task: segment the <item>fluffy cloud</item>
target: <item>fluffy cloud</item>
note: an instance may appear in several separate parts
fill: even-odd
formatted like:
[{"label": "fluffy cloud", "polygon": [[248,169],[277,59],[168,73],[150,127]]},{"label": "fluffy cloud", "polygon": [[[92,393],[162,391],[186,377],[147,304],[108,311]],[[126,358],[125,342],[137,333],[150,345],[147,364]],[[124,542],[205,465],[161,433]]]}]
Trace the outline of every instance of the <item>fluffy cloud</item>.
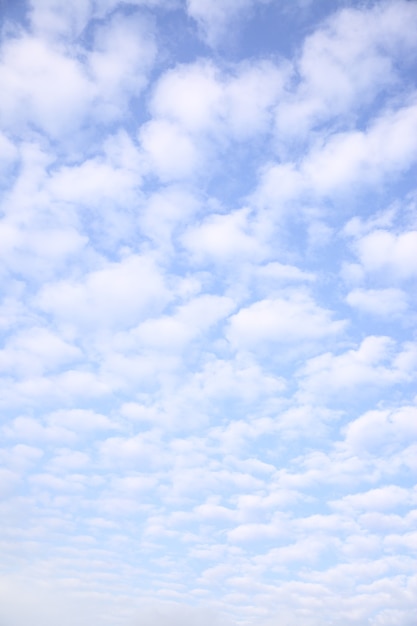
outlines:
[{"label": "fluffy cloud", "polygon": [[364,386],[369,390],[369,388],[394,384],[409,380],[411,375],[410,364],[402,361],[401,356],[407,352],[407,348],[403,351],[397,349],[391,338],[384,336],[369,336],[364,339],[357,350],[353,349],[338,355],[326,353],[309,360],[299,373],[302,379],[301,387],[308,395],[312,394],[313,396],[341,394],[348,395]]},{"label": "fluffy cloud", "polygon": [[416,408],[413,406],[405,406],[397,409],[375,410],[369,411],[357,419],[349,423],[346,429],[346,446],[356,454],[365,453],[378,454],[395,450],[402,444],[412,443],[417,437],[416,418]]},{"label": "fluffy cloud", "polygon": [[25,35],[19,38],[12,38],[3,45],[3,56],[0,68],[0,79],[7,97],[2,98],[1,111],[5,121],[10,129],[17,133],[29,123],[35,125],[53,137],[73,132],[85,118],[86,113],[92,103],[94,96],[94,89],[85,72],[76,59],[66,56],[60,49],[56,49],[43,40],[29,35]]},{"label": "fluffy cloud", "polygon": [[385,289],[355,289],[348,293],[346,300],[349,305],[363,312],[383,317],[392,315],[397,316],[405,312],[408,307],[407,296],[403,290],[392,288]]},{"label": "fluffy cloud", "polygon": [[202,224],[189,229],[183,236],[184,245],[199,262],[212,261],[219,263],[230,261],[236,262],[237,258],[262,259],[265,254],[265,250],[253,232],[254,228],[250,223],[249,209],[241,209],[224,215],[220,214],[212,214]]},{"label": "fluffy cloud", "polygon": [[332,321],[332,313],[328,310],[321,308],[306,293],[289,293],[284,298],[268,299],[257,302],[243,309],[230,318],[230,325],[226,335],[235,347],[243,349],[255,349],[259,346],[264,346],[270,343],[281,344],[316,341],[341,332],[345,326],[345,321]]},{"label": "fluffy cloud", "polygon": [[155,347],[164,350],[177,350],[183,345],[207,331],[212,326],[224,318],[234,307],[234,302],[229,298],[216,296],[204,295],[195,298],[180,307],[175,315],[151,319],[144,322],[134,331],[134,336],[142,345]]},{"label": "fluffy cloud", "polygon": [[193,142],[192,138],[175,125],[165,120],[155,120],[150,122],[142,128],[140,136],[143,148],[150,162],[151,172],[159,176],[162,181],[166,182],[184,179],[190,176],[195,172],[202,161],[202,157],[197,148]]},{"label": "fluffy cloud", "polygon": [[325,145],[311,151],[304,164],[304,169],[307,179],[315,192],[326,194],[335,190],[340,191],[352,184],[380,184],[386,176],[397,175],[404,170],[408,170],[417,157],[417,152],[410,138],[416,133],[417,107],[413,104],[391,114],[386,114],[378,120],[374,124],[367,132],[355,131],[334,134]]},{"label": "fluffy cloud", "polygon": [[43,310],[55,315],[58,321],[77,326],[81,325],[94,326],[98,324],[112,324],[132,326],[152,312],[158,311],[169,298],[169,293],[164,284],[163,278],[151,259],[137,255],[130,255],[118,263],[108,263],[102,268],[87,274],[81,282],[65,281],[45,285],[38,297],[38,306]]},{"label": "fluffy cloud", "polygon": [[323,124],[324,120],[336,119],[369,104],[376,96],[397,85],[398,69],[403,62],[408,63],[406,50],[413,50],[413,32],[417,19],[417,12],[412,4],[406,2],[373,4],[367,10],[359,11],[354,7],[346,8],[336,13],[305,40],[297,66],[298,85],[277,108],[277,130],[279,139],[288,135],[305,141],[308,131]]},{"label": "fluffy cloud", "polygon": [[243,140],[265,130],[271,120],[272,108],[283,89],[288,71],[285,65],[279,66],[269,62],[263,61],[250,65],[243,64],[232,73],[221,72],[213,63],[203,62],[181,66],[170,71],[161,77],[152,97],[151,110],[155,116],[165,118],[193,133],[209,133],[222,136],[222,142],[227,134],[231,134],[234,138]]},{"label": "fluffy cloud", "polygon": [[79,360],[82,354],[80,350],[45,328],[33,327],[13,336],[4,349],[0,353],[0,370],[5,371],[9,373],[16,372],[20,374],[28,375],[45,371],[51,371],[63,364],[73,361]]},{"label": "fluffy cloud", "polygon": [[[53,138],[67,137],[80,130],[93,114],[103,121],[119,120],[131,96],[137,97],[146,83],[147,74],[153,64],[156,52],[150,24],[137,17],[129,18],[122,15],[115,15],[108,24],[102,25],[96,29],[94,51],[86,52],[88,64],[80,63],[79,54],[68,54],[64,46],[40,36],[25,34],[7,39],[4,43],[0,75],[7,97],[3,98],[0,110],[8,127],[16,133],[21,134],[23,129],[34,126]],[[60,17],[68,29],[68,22],[60,11]],[[58,26],[54,22],[53,31]]]},{"label": "fluffy cloud", "polygon": [[378,274],[391,277],[395,279],[405,279],[413,277],[416,273],[415,266],[413,262],[415,247],[417,244],[417,231],[410,231],[397,234],[382,229],[373,231],[357,240],[355,244],[355,248],[361,264],[366,272]]}]

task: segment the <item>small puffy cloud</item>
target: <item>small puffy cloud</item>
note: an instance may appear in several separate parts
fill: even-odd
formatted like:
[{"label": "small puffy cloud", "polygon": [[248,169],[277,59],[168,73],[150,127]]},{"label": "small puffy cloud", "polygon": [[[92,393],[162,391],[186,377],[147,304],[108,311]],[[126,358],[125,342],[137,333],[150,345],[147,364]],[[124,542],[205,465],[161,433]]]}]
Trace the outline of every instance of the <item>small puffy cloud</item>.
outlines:
[{"label": "small puffy cloud", "polygon": [[275,282],[279,284],[283,283],[298,282],[313,282],[317,279],[314,273],[302,270],[294,265],[284,264],[277,262],[271,262],[264,265],[260,265],[256,266],[255,271],[256,279],[267,281],[270,285]]},{"label": "small puffy cloud", "polygon": [[355,242],[354,247],[365,272],[372,274],[378,274],[387,276],[396,279],[406,279],[411,278],[417,274],[417,269],[415,261],[415,252],[417,248],[417,231],[409,231],[397,234],[386,230],[375,230],[360,238]]},{"label": "small puffy cloud", "polygon": [[272,120],[273,109],[282,94],[288,75],[288,66],[284,64],[280,65],[265,61],[254,64],[242,65],[240,71],[229,79],[225,86],[224,99],[224,117],[229,129],[235,138],[242,140],[254,137],[267,130]]},{"label": "small puffy cloud", "polygon": [[[5,178],[9,171],[8,171],[14,164],[18,158],[18,150],[15,144],[2,132],[0,132],[0,161],[2,172],[1,176]],[[2,178],[0,182],[4,179]]]},{"label": "small puffy cloud", "polygon": [[350,306],[357,309],[362,312],[382,317],[388,317],[402,315],[408,308],[408,301],[406,293],[400,289],[391,288],[385,289],[355,289],[348,293],[346,300]]},{"label": "small puffy cloud", "polygon": [[164,74],[159,81],[152,98],[151,105],[151,110],[156,117],[167,119],[183,128],[188,132],[204,131],[218,123],[221,112],[223,85],[221,81],[221,76],[214,65],[208,62],[202,62],[191,65],[186,65],[178,67]]},{"label": "small puffy cloud", "polygon": [[200,60],[194,63],[178,65],[162,74],[153,91],[150,104],[152,119],[142,126],[139,135],[150,174],[155,173],[163,182],[180,181],[204,170],[206,176],[210,163],[218,164],[217,150],[234,140],[241,141],[265,132],[271,122],[274,103],[282,90],[287,72],[286,67],[263,61],[253,64],[241,64],[229,71],[221,70],[213,62]]},{"label": "small puffy cloud", "polygon": [[233,300],[229,298],[206,294],[193,299],[178,308],[174,315],[149,319],[142,323],[133,333],[134,337],[139,341],[141,345],[148,346],[163,350],[177,350],[190,341],[207,331],[212,326],[227,316],[235,307]]},{"label": "small puffy cloud", "polygon": [[95,431],[118,429],[118,424],[106,416],[91,410],[83,409],[56,410],[45,418],[50,427],[64,428],[79,434]]},{"label": "small puffy cloud", "polygon": [[228,532],[228,538],[231,543],[243,544],[257,541],[258,540],[277,540],[278,537],[286,536],[288,533],[288,522],[281,513],[279,513],[274,515],[272,520],[268,523],[250,523],[240,524]]},{"label": "small puffy cloud", "polygon": [[337,394],[348,394],[365,387],[377,388],[402,382],[410,379],[411,373],[409,362],[400,363],[401,355],[409,354],[406,346],[403,351],[396,349],[396,345],[391,338],[384,336],[367,336],[357,349],[352,349],[338,355],[327,353],[311,358],[299,371],[301,393],[310,397],[331,396]]},{"label": "small puffy cloud", "polygon": [[52,137],[67,135],[78,128],[88,113],[95,95],[94,86],[77,60],[65,55],[61,50],[49,46],[44,40],[27,35],[9,40],[3,44],[3,54],[0,66],[0,80],[4,86],[5,97],[1,98],[0,111],[4,120],[13,131],[20,134],[29,124],[34,124]]},{"label": "small puffy cloud", "polygon": [[[296,61],[295,66],[299,80],[294,89],[288,90],[287,98],[282,98],[277,108],[277,137],[279,141],[286,137],[296,137],[303,141],[309,136],[308,131],[336,117],[342,116],[367,105],[380,93],[397,86],[398,76],[398,67],[412,57],[414,48],[414,31],[417,25],[417,12],[413,3],[406,2],[390,3],[376,3],[366,8],[351,7],[337,11],[304,40],[300,57]],[[337,172],[338,164],[332,164]]]},{"label": "small puffy cloud", "polygon": [[295,198],[302,196],[305,191],[306,186],[306,182],[301,174],[298,170],[295,164],[289,162],[277,164],[271,163],[266,165],[261,168],[258,186],[251,199],[255,204],[261,208],[266,208],[273,211],[274,219],[278,219],[283,216],[287,216],[292,202]]},{"label": "small puffy cloud", "polygon": [[138,188],[141,182],[141,172],[137,150],[127,135],[115,137],[113,143],[107,142],[107,156],[86,160],[80,165],[65,166],[55,171],[48,180],[46,190],[53,200],[62,204],[74,204],[89,209],[99,209],[112,203],[120,207],[132,204],[134,190]]},{"label": "small puffy cloud", "polygon": [[44,445],[50,443],[63,446],[73,443],[76,438],[74,434],[67,429],[59,426],[44,426],[39,420],[29,417],[22,416],[16,418],[3,428],[3,432],[5,437],[27,443],[39,443]]},{"label": "small puffy cloud", "polygon": [[339,193],[345,191],[351,184],[381,184],[387,176],[394,176],[408,171],[417,158],[417,150],[411,138],[417,133],[417,106],[412,104],[392,113],[387,113],[379,119],[366,131],[349,131],[332,135],[324,145],[317,148],[313,148],[304,161],[302,170],[313,192],[320,194]]},{"label": "small puffy cloud", "polygon": [[149,172],[159,177],[162,181],[169,182],[183,179],[193,175],[202,163],[202,156],[192,138],[178,126],[165,120],[152,120],[143,127],[140,133],[140,138],[144,152],[149,161]]},{"label": "small puffy cloud", "polygon": [[159,249],[166,247],[169,252],[171,252],[173,243],[172,238],[181,231],[184,225],[193,221],[194,216],[200,205],[199,198],[195,196],[180,185],[173,185],[166,188],[161,189],[147,198],[145,202],[139,218],[141,227],[144,234],[152,240]]},{"label": "small puffy cloud", "polygon": [[359,493],[345,496],[340,500],[331,502],[331,506],[338,510],[371,511],[383,511],[397,508],[398,506],[410,504],[417,499],[409,490],[395,485],[388,485],[383,487],[371,490],[363,493]]},{"label": "small puffy cloud", "polygon": [[7,343],[4,349],[0,351],[0,371],[26,376],[51,371],[65,364],[80,360],[82,353],[79,348],[63,340],[60,336],[55,334],[46,328],[35,327],[20,332],[12,337]]},{"label": "small puffy cloud", "polygon": [[256,302],[241,310],[231,317],[227,334],[229,340],[236,349],[251,349],[268,344],[289,344],[303,342],[316,341],[340,333],[344,328],[346,324],[344,320],[334,321],[332,312],[317,305],[311,297],[302,292],[286,294],[285,298],[266,299]]},{"label": "small puffy cloud", "polygon": [[305,404],[300,405],[295,405],[283,411],[279,411],[275,418],[275,430],[279,431],[283,438],[292,440],[305,437],[313,438],[312,431],[314,428],[314,436],[322,437],[325,435],[328,425],[337,420],[341,416],[338,412],[317,406]]},{"label": "small puffy cloud", "polygon": [[64,448],[56,450],[56,453],[45,467],[50,471],[54,473],[65,473],[69,471],[85,470],[85,469],[90,463],[90,457],[85,453],[78,450]]},{"label": "small puffy cloud", "polygon": [[18,444],[6,449],[0,450],[0,455],[1,461],[4,467],[8,467],[21,472],[30,469],[40,461],[44,455],[44,451],[40,448],[23,444]]},{"label": "small puffy cloud", "polygon": [[151,22],[136,14],[126,15],[115,13],[108,22],[100,25],[95,29],[93,50],[87,56],[88,68],[91,75],[96,93],[95,112],[102,120],[110,121],[120,119],[131,97],[138,97],[147,82],[148,74],[152,67],[156,56],[156,45]]},{"label": "small puffy cloud", "polygon": [[[145,85],[156,54],[156,48],[150,23],[138,16],[125,16],[116,14],[107,23],[97,25],[94,31],[94,49],[89,52],[84,50],[86,64],[81,62],[79,53],[50,40],[36,28],[36,36],[26,34],[6,40],[3,45],[2,61],[0,65],[0,77],[6,96],[1,99],[0,112],[10,128],[19,135],[33,125],[52,138],[70,138],[71,134],[80,131],[88,120],[93,118],[108,122],[120,118],[130,98],[137,97]],[[63,14],[61,4],[58,11],[51,4],[37,7],[32,16],[35,20],[39,17],[47,31],[58,33],[62,27],[67,31],[80,29],[89,9],[86,3],[76,2],[66,13],[74,18],[72,27]]]},{"label": "small puffy cloud", "polygon": [[286,66],[281,66],[265,61],[237,66],[233,72],[222,72],[212,63],[205,60],[192,64],[179,66],[162,75],[153,94],[151,102],[151,110],[156,118],[165,119],[177,124],[187,132],[193,134],[209,134],[223,142],[228,135],[237,140],[243,140],[266,130],[268,124],[272,119],[273,107],[281,92],[287,75]]},{"label": "small puffy cloud", "polygon": [[415,406],[405,406],[394,409],[376,409],[367,412],[355,420],[351,421],[346,428],[344,445],[355,454],[388,454],[403,445],[417,441],[417,410]]},{"label": "small puffy cloud", "polygon": [[86,248],[87,238],[74,228],[70,227],[55,227],[51,224],[48,228],[42,229],[35,226],[29,231],[25,229],[11,217],[0,221],[0,256],[5,267],[12,273],[23,272],[28,275],[47,277],[54,274],[51,270],[51,265],[54,264],[54,269],[65,266],[69,259],[82,252]]},{"label": "small puffy cloud", "polygon": [[81,282],[62,281],[45,285],[39,294],[37,301],[40,309],[53,314],[58,320],[70,325],[83,326],[115,324],[133,326],[142,318],[160,309],[168,300],[169,296],[163,277],[151,259],[137,255],[130,255],[118,263],[107,263],[103,268],[86,274]]},{"label": "small puffy cloud", "polygon": [[151,432],[149,433],[143,433],[130,437],[113,437],[106,439],[98,444],[98,450],[101,461],[105,466],[114,467],[129,467],[146,470],[158,468],[165,464],[166,458],[158,435]]},{"label": "small puffy cloud", "polygon": [[211,261],[217,263],[234,262],[238,259],[244,258],[251,259],[262,259],[265,254],[265,248],[256,236],[254,226],[251,222],[249,210],[245,208],[225,214],[212,214],[201,223],[188,229],[182,237],[182,241],[184,245],[198,262]]},{"label": "small puffy cloud", "polygon": [[[203,399],[217,400],[221,398],[235,398],[246,403],[252,402],[261,398],[265,399],[284,390],[286,385],[284,379],[267,373],[257,363],[250,360],[229,360],[213,359],[206,364],[201,372],[196,373],[192,379],[190,392],[199,390]],[[253,433],[253,425],[248,427]]]},{"label": "small puffy cloud", "polygon": [[276,163],[271,162],[259,169],[259,180],[257,188],[250,198],[257,206],[273,210],[274,218],[291,215],[291,209],[296,202],[297,211],[301,210],[299,203],[310,196],[316,199],[345,195],[352,186],[384,185],[387,178],[398,179],[409,171],[417,159],[417,150],[412,139],[417,133],[417,107],[414,101],[402,108],[386,112],[374,120],[371,126],[365,130],[349,130],[332,133],[316,142],[306,153],[299,156],[295,162],[288,161]]},{"label": "small puffy cloud", "polygon": [[50,37],[66,37],[70,38],[75,37],[81,33],[87,24],[93,13],[93,2],[90,0],[78,0],[64,5],[58,0],[30,0],[28,4],[30,8],[29,13],[29,17],[33,31],[39,35]]}]

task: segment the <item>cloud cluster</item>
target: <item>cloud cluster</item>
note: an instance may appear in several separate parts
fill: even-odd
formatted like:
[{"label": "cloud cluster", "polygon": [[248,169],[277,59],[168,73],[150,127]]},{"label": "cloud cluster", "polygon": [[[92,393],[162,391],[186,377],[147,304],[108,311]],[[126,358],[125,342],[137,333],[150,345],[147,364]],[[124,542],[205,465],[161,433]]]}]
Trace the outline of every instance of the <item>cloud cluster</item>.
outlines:
[{"label": "cloud cluster", "polygon": [[[197,624],[264,626],[335,623],[342,626],[411,626],[414,619],[417,431],[413,376],[417,363],[412,298],[416,275],[415,180],[417,117],[415,76],[417,4],[403,0],[362,3],[297,2],[297,12],[268,1],[173,0],[93,1],[28,0],[17,7],[6,4],[0,40],[0,210],[0,273],[1,535],[0,621],[6,626],[93,623],[102,626]],[[272,53],[266,54],[259,25],[280,18],[280,29]]]}]

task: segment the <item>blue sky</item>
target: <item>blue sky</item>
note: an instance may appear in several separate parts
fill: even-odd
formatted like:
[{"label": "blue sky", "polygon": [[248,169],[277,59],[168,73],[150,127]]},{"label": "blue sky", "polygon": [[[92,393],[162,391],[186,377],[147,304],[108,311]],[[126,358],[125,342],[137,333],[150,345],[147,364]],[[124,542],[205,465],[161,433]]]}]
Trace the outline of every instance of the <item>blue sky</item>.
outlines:
[{"label": "blue sky", "polygon": [[416,602],[416,398],[415,289],[417,244],[415,170],[417,156],[416,1],[226,0],[29,0],[1,2],[0,102],[0,220],[1,530],[0,623],[4,626],[278,626],[412,626]]}]

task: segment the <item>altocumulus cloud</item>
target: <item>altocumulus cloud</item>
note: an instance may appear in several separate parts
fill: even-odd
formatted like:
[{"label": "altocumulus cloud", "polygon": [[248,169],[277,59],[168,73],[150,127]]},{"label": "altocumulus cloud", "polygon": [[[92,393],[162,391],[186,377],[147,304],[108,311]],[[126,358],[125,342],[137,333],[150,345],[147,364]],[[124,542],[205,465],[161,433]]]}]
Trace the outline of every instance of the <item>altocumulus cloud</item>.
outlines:
[{"label": "altocumulus cloud", "polygon": [[416,601],[415,551],[417,443],[414,375],[417,363],[412,295],[415,288],[417,244],[415,169],[417,125],[417,3],[404,0],[337,1],[207,0],[21,0],[3,0],[1,7],[0,62],[0,275],[1,531],[0,620],[2,626],[91,626],[323,626],[412,626]]}]

